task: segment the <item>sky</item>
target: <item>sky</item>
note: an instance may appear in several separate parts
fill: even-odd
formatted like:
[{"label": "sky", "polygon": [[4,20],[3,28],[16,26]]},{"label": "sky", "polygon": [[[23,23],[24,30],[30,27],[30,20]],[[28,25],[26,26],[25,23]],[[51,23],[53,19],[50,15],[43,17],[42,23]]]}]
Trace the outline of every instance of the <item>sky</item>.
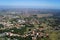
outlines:
[{"label": "sky", "polygon": [[60,0],[0,0],[0,6],[6,6],[10,7],[8,6],[20,7],[31,7],[34,8],[32,7],[39,8],[56,8],[60,9]]}]

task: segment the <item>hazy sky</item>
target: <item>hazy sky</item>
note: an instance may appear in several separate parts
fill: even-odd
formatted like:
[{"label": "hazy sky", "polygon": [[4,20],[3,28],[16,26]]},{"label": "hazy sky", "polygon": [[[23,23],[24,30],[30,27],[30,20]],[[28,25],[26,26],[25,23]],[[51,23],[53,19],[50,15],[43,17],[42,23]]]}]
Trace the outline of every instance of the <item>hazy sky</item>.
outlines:
[{"label": "hazy sky", "polygon": [[44,8],[60,8],[60,0],[0,0],[0,6],[13,6],[26,7],[31,7]]}]

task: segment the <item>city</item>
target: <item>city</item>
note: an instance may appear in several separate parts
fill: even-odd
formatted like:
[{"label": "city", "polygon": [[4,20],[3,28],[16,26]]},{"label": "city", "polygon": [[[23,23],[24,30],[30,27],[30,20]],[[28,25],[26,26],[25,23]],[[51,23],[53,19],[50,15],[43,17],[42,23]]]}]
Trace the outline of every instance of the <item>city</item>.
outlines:
[{"label": "city", "polygon": [[[60,17],[54,14],[53,11],[52,11],[48,13],[48,11],[45,12],[44,10],[42,14],[41,10],[39,11],[39,9],[33,9],[31,8],[31,11],[30,11],[30,9],[27,10],[27,9],[24,11],[24,10],[20,9],[19,13],[17,14],[17,9],[14,10],[13,9],[10,9],[9,11],[8,9],[5,9],[5,12],[4,9],[3,10],[1,10],[1,12],[2,14],[0,14],[0,38],[1,40],[53,40],[54,39],[55,40],[55,36],[57,36],[56,39],[58,39],[58,37],[60,38],[59,35],[60,35]],[[3,15],[3,11],[4,13],[7,13]],[[8,10],[7,12],[6,10]],[[12,12],[11,10],[13,10]],[[33,13],[32,15],[31,13]],[[35,12],[35,11],[37,11]],[[41,13],[39,14],[39,13]],[[29,11],[28,11],[29,10]],[[39,12],[38,11],[39,11]],[[31,13],[30,13],[31,12]],[[26,16],[27,15],[27,16]]]},{"label": "city", "polygon": [[0,0],[0,40],[60,40],[60,0]]}]

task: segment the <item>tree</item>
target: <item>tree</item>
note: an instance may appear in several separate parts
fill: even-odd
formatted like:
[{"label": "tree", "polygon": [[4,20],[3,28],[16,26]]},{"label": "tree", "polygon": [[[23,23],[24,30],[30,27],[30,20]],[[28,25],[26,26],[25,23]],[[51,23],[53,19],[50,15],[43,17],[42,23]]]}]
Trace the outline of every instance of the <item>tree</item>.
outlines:
[{"label": "tree", "polygon": [[2,24],[0,24],[0,28],[3,28],[5,26]]}]

